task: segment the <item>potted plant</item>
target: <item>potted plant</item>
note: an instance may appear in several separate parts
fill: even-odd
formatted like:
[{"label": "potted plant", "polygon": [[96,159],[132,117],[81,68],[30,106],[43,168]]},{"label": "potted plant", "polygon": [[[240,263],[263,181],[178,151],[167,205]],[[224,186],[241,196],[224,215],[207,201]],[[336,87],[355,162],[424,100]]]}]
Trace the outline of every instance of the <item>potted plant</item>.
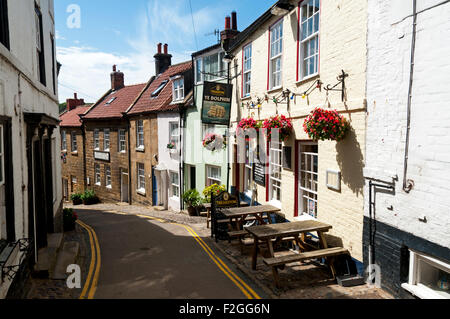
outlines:
[{"label": "potted plant", "polygon": [[345,138],[346,134],[350,128],[350,125],[346,119],[335,110],[326,110],[319,108],[317,108],[311,112],[311,113],[306,119],[303,126],[305,131],[309,136],[312,139],[316,141],[321,140],[330,140],[339,141]]},{"label": "potted plant", "polygon": [[79,205],[83,203],[82,196],[82,194],[80,193],[75,193],[71,195],[70,198],[72,201],[73,205]]},{"label": "potted plant", "polygon": [[217,151],[215,150],[225,149],[227,144],[223,136],[219,134],[215,133],[209,133],[204,138],[202,143],[205,148],[211,151]]},{"label": "potted plant", "polygon": [[77,214],[70,208],[65,208],[63,211],[63,227],[65,232],[68,231],[73,231],[75,228],[75,223],[78,218]]},{"label": "potted plant", "polygon": [[90,205],[97,204],[99,201],[98,197],[96,195],[94,190],[86,190],[84,194],[81,197],[82,200],[85,205]]},{"label": "potted plant", "polygon": [[222,192],[226,190],[226,189],[225,185],[222,185],[214,184],[208,187],[203,190],[203,194],[207,203],[211,203],[211,196],[214,195],[216,196]]},{"label": "potted plant", "polygon": [[188,210],[189,216],[196,216],[199,214],[198,213],[197,209],[202,205],[203,201],[199,193],[196,189],[192,189],[187,191],[183,194],[182,198],[184,202],[188,207]]},{"label": "potted plant", "polygon": [[273,117],[272,117],[264,121],[262,126],[266,131],[266,135],[268,140],[270,141],[272,137],[272,131],[273,129],[277,129],[279,130],[279,134],[280,140],[284,141],[285,140],[289,137],[291,133],[293,128],[292,121],[284,116],[285,115],[278,115]]}]

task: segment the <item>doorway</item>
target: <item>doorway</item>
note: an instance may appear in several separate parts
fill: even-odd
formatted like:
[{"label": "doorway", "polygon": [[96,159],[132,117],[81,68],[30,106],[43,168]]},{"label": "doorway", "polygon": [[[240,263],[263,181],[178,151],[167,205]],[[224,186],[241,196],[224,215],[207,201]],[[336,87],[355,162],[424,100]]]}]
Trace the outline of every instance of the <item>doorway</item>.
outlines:
[{"label": "doorway", "polygon": [[125,169],[120,169],[121,183],[121,202],[125,202],[128,203],[129,201],[129,176],[128,171],[124,170]]},{"label": "doorway", "polygon": [[188,166],[188,182],[187,184],[189,188],[188,190],[195,189],[196,189],[196,167],[194,166]]}]

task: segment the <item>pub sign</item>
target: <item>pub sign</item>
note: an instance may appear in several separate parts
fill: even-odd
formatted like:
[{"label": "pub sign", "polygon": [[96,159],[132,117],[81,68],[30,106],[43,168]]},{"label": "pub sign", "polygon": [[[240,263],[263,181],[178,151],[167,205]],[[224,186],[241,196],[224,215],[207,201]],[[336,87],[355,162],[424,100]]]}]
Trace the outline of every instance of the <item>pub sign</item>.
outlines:
[{"label": "pub sign", "polygon": [[222,125],[229,126],[230,122],[231,111],[232,93],[232,85],[212,82],[204,82],[203,100],[202,113],[202,122],[205,124],[209,124]]}]

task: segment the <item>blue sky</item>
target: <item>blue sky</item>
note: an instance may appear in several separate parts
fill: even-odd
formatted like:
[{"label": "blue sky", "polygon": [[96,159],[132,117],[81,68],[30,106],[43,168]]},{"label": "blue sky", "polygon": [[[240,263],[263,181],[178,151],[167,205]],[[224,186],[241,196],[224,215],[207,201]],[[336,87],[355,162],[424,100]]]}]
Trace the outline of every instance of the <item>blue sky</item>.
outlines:
[{"label": "blue sky", "polygon": [[[238,16],[238,29],[243,30],[269,8],[276,0],[191,0],[195,27],[194,31],[189,0],[68,0],[56,0],[55,5],[58,61],[63,64],[59,78],[59,100],[63,101],[75,92],[88,102],[95,102],[110,86],[109,76],[113,64],[117,64],[119,69],[124,72],[126,84],[145,83],[154,73],[154,58],[157,42],[168,43],[170,52],[173,56],[173,63],[189,60],[191,53],[217,43],[214,35],[205,36],[216,29],[223,30],[225,17],[236,9]],[[77,4],[81,10],[81,28],[68,28],[67,20],[72,13],[66,10],[70,4]]]}]

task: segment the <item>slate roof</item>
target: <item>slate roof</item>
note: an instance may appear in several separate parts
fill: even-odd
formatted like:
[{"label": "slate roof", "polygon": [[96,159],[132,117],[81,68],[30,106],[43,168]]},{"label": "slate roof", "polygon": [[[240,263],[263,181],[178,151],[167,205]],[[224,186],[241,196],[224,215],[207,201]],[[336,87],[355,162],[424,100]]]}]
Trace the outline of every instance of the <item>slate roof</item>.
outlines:
[{"label": "slate roof", "polygon": [[75,108],[70,111],[66,111],[60,115],[60,126],[63,127],[81,127],[82,123],[79,116],[80,114],[84,114],[86,112],[90,109],[91,105],[82,105],[84,106],[79,106]]},{"label": "slate roof", "polygon": [[98,102],[89,110],[87,114],[83,116],[83,119],[93,120],[94,119],[111,119],[122,118],[124,113],[132,104],[137,98],[142,91],[146,87],[146,83],[142,84],[130,85],[115,91],[111,91],[108,93]]},{"label": "slate roof", "polygon": [[[184,73],[192,68],[192,61],[186,62],[170,66],[167,70],[155,78],[146,88],[139,98],[130,109],[127,113],[127,115],[133,115],[151,112],[172,111],[177,110],[179,106],[178,104],[172,104],[172,96],[173,82],[169,80],[172,77]],[[151,97],[152,93],[156,91],[164,81],[168,81],[167,83],[157,96]],[[185,91],[185,94],[190,93]],[[186,82],[185,84],[185,90],[186,88]]]}]

